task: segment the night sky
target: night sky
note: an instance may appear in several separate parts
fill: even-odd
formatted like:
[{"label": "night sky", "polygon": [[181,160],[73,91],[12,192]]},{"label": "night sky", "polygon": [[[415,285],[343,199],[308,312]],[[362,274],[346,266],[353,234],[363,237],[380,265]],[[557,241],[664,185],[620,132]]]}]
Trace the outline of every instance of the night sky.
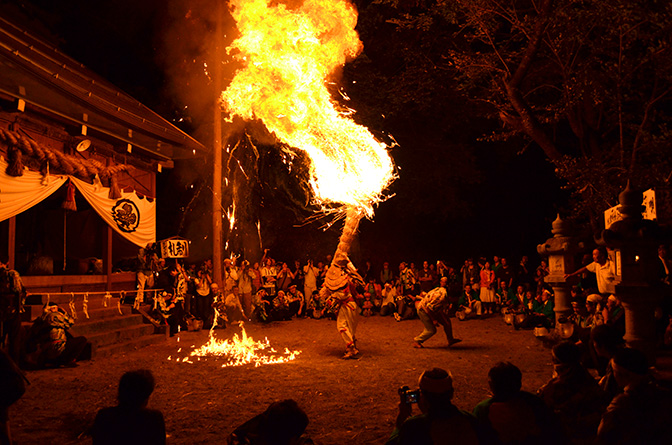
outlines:
[{"label": "night sky", "polygon": [[[444,259],[459,265],[466,256],[509,256],[516,262],[521,254],[529,254],[536,261],[536,245],[551,237],[550,224],[566,201],[562,186],[538,148],[522,140],[507,144],[479,141],[483,131],[491,125],[472,112],[467,120],[461,113],[462,104],[447,96],[446,107],[454,113],[453,123],[437,128],[426,128],[410,116],[382,122],[383,128],[371,128],[395,136],[400,145],[390,151],[398,168],[399,179],[390,187],[393,197],[379,206],[374,222],[364,221],[361,226],[359,250],[352,255],[360,260],[420,261]],[[198,60],[208,45],[198,41],[199,35],[187,35],[194,20],[189,8],[207,9],[208,1],[123,0],[105,1],[64,0],[58,1],[0,1],[5,15],[22,17],[26,26],[63,50],[208,146],[207,100],[211,86],[197,87],[198,79],[204,76]],[[207,159],[194,162],[178,162],[174,170],[159,174],[159,238],[178,234],[194,240],[194,260],[207,256],[210,218],[208,181],[211,175]],[[276,257],[286,260],[325,255],[334,251],[338,230],[322,231],[316,223],[302,225],[309,211],[292,209],[287,200],[273,194],[278,192],[272,187],[262,187],[263,212],[261,226],[263,245],[272,249]],[[365,78],[367,72],[345,68],[343,82],[361,119],[365,121],[375,99],[375,92],[359,90],[352,81]],[[373,60],[387,60],[378,53]]]}]

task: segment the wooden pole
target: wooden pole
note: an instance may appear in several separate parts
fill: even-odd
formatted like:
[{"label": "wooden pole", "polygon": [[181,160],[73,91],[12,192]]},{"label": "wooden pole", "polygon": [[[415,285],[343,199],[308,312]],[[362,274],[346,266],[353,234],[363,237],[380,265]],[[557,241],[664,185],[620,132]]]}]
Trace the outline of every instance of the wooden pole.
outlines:
[{"label": "wooden pole", "polygon": [[113,251],[112,253],[113,230],[109,224],[105,224],[106,229],[105,233],[105,237],[103,253],[104,259],[103,268],[104,266],[104,272],[106,276],[106,283],[105,290],[111,290],[112,280],[112,259]]},{"label": "wooden pole", "polygon": [[9,269],[15,269],[15,261],[16,229],[16,217],[12,217],[7,221],[9,222],[8,237],[8,265]]},{"label": "wooden pole", "polygon": [[222,286],[222,208],[221,204],[222,194],[222,117],[219,94],[221,94],[222,76],[222,70],[223,40],[222,31],[223,9],[222,0],[218,0],[216,10],[217,15],[216,20],[216,27],[214,59],[214,81],[216,98],[213,113],[213,195],[212,199],[213,251],[212,259],[213,265],[213,281]]}]

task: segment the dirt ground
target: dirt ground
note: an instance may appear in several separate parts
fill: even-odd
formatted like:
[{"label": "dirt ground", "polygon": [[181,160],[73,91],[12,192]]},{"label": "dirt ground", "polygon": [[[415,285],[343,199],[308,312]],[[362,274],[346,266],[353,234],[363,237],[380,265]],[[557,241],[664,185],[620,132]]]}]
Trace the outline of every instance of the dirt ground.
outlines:
[{"label": "dirt ground", "polygon": [[[209,331],[183,332],[163,343],[120,355],[82,362],[75,368],[28,371],[27,376],[31,383],[25,395],[9,410],[14,440],[19,444],[75,444],[92,442],[86,433],[98,409],[116,404],[116,391],[119,378],[127,370],[145,368],[153,370],[157,385],[149,405],[164,412],[169,444],[202,444],[221,443],[234,428],[265,409],[271,402],[293,397],[308,414],[310,421],[306,434],[319,444],[383,444],[393,429],[398,400],[397,389],[401,386],[417,387],[418,376],[427,368],[442,367],[452,372],[455,386],[455,405],[468,411],[488,395],[487,372],[496,361],[507,360],[522,368],[524,389],[534,391],[549,379],[552,371],[549,349],[529,331],[515,331],[498,316],[483,320],[453,321],[455,335],[464,340],[449,350],[442,331],[425,343],[425,349],[412,349],[412,338],[423,329],[419,320],[396,322],[392,317],[360,318],[357,334],[361,357],[357,360],[342,360],[344,345],[337,333],[334,321],[305,319],[273,323],[269,325],[246,324],[247,334],[257,340],[268,339],[273,347],[280,351],[286,348],[302,351],[297,359],[289,363],[255,367],[251,365],[222,368],[222,359],[212,358],[191,363],[177,362],[176,357],[186,357],[193,347],[199,347],[207,341]],[[215,331],[220,338],[230,337],[240,329],[229,328]]]}]

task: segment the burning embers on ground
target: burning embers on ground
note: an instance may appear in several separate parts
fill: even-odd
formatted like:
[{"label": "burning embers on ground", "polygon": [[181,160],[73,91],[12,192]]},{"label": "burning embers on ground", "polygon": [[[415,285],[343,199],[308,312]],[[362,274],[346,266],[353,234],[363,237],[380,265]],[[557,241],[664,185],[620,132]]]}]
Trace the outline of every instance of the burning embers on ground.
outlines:
[{"label": "burning embers on ground", "polygon": [[[195,362],[209,359],[224,360],[222,367],[231,367],[252,364],[256,367],[269,364],[285,363],[295,360],[301,351],[291,351],[286,347],[283,352],[279,352],[271,346],[267,337],[262,341],[258,341],[247,335],[245,328],[241,326],[241,336],[235,333],[231,339],[217,339],[214,330],[210,330],[208,342],[199,348],[192,345],[189,354],[183,357],[168,357],[168,360],[191,364]],[[182,352],[182,348],[177,351],[178,355]]]}]

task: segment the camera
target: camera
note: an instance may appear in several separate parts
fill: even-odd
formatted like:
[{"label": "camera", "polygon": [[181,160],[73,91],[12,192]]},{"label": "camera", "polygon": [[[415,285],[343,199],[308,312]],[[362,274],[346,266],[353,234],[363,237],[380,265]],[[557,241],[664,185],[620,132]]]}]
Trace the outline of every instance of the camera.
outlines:
[{"label": "camera", "polygon": [[400,396],[402,402],[409,404],[417,403],[419,399],[420,390],[418,389],[414,390],[410,390],[409,386],[404,386],[399,388],[398,392]]}]

